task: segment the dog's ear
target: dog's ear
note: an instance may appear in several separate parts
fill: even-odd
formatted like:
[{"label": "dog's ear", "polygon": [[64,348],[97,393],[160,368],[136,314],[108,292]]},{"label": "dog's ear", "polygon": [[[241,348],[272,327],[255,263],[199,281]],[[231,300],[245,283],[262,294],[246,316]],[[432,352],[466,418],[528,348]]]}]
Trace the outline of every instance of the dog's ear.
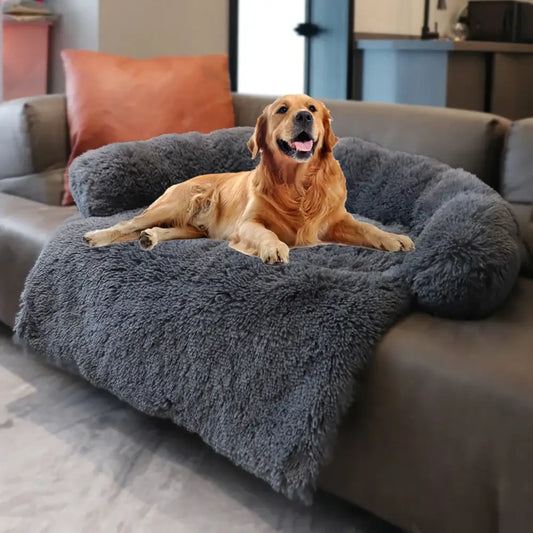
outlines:
[{"label": "dog's ear", "polygon": [[258,117],[253,135],[249,140],[247,145],[252,154],[252,158],[255,159],[261,149],[266,149],[266,141],[267,125],[266,112],[267,108],[265,108],[262,114]]},{"label": "dog's ear", "polygon": [[323,151],[331,151],[333,147],[338,143],[338,139],[333,132],[331,125],[332,118],[330,113],[328,109],[324,105],[323,116],[323,126],[324,130]]}]

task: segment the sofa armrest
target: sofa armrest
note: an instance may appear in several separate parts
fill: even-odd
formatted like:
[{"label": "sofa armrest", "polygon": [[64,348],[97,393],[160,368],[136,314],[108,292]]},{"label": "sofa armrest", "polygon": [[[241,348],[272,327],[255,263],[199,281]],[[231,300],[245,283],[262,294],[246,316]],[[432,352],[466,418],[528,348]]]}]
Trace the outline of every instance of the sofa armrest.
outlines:
[{"label": "sofa armrest", "polygon": [[65,97],[61,95],[45,95],[8,101],[0,104],[0,179],[24,176],[66,166],[69,147]]}]

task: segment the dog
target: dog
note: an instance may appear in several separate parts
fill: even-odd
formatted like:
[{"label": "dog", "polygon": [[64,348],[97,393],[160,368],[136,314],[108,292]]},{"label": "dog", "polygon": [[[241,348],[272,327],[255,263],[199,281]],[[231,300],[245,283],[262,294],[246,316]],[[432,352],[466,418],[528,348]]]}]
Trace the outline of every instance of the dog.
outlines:
[{"label": "dog", "polygon": [[143,249],[150,250],[159,242],[175,239],[209,238],[229,241],[231,247],[245,254],[258,257],[265,263],[288,263],[290,247],[333,243],[369,247],[392,252],[414,250],[414,244],[408,236],[386,232],[368,223],[355,220],[344,208],[347,195],[346,182],[339,164],[331,151],[337,140],[332,130],[330,113],[324,104],[306,95],[285,95],[267,106],[257,120],[254,132],[247,145],[254,158],[261,153],[260,164],[252,171],[233,173],[201,175],[170,187],[141,214],[130,220],[119,223],[109,228],[89,232],[84,235],[84,241],[91,246],[103,246],[125,241],[138,240]]}]

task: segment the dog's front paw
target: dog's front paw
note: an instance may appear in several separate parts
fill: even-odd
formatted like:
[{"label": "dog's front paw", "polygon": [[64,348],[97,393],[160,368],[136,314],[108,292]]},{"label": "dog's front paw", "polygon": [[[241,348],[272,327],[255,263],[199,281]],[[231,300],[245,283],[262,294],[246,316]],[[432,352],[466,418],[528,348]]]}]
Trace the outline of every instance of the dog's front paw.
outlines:
[{"label": "dog's front paw", "polygon": [[88,232],[83,236],[83,241],[87,244],[92,247],[96,247],[105,246],[111,244],[112,240],[112,236],[109,230],[105,229],[103,230],[96,230]]},{"label": "dog's front paw", "polygon": [[393,252],[400,251],[405,251],[414,250],[415,248],[413,241],[407,236],[398,234],[389,233],[385,233],[380,240],[380,248],[384,250]]},{"label": "dog's front paw", "polygon": [[273,242],[267,242],[261,244],[259,252],[259,256],[264,263],[272,264],[277,263],[288,263],[289,259],[289,247],[284,243],[280,241],[275,241]]},{"label": "dog's front paw", "polygon": [[139,238],[139,244],[143,250],[152,250],[157,243],[157,239],[151,230],[148,229],[141,232]]}]

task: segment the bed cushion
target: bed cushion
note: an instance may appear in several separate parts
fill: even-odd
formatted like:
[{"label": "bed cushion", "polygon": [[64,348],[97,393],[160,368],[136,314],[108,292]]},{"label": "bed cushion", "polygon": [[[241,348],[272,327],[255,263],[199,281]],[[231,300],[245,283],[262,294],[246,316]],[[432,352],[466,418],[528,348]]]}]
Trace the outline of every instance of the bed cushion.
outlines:
[{"label": "bed cushion", "polygon": [[[349,212],[378,221],[386,225],[399,224],[414,238],[417,250],[390,273],[409,279],[412,293],[418,307],[433,314],[458,318],[487,316],[499,305],[510,291],[522,266],[526,260],[527,251],[519,236],[519,228],[509,205],[492,189],[472,174],[426,157],[390,150],[356,138],[342,138],[333,150],[340,163],[347,181],[348,196],[346,206]],[[195,133],[167,135],[141,142],[115,144],[87,153],[76,160],[71,169],[71,187],[81,213],[86,216],[104,216],[149,205],[171,185],[201,174],[250,170],[258,163],[252,160],[246,144],[253,131],[249,126],[218,131],[205,135]]]}]

